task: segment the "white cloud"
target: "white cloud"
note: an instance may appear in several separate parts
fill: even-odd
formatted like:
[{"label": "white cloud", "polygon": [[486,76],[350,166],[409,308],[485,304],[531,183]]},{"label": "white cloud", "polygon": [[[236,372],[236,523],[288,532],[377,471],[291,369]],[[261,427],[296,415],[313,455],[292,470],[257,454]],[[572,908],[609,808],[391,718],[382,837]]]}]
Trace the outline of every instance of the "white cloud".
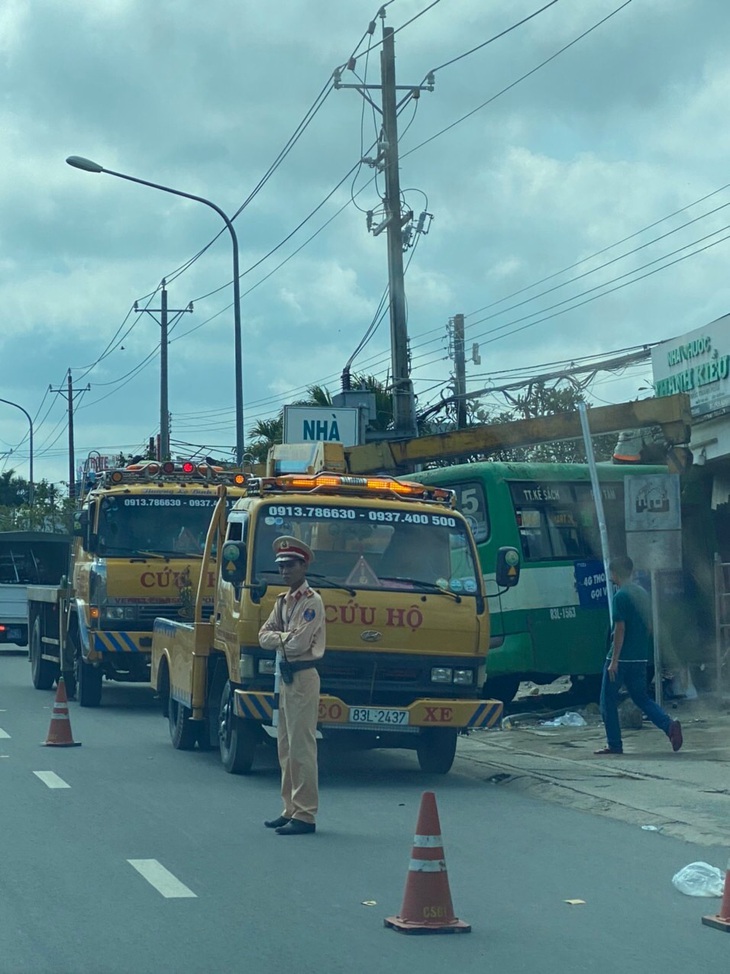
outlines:
[{"label": "white cloud", "polygon": [[[171,406],[177,438],[199,443],[233,443],[232,247],[220,218],[207,207],[108,176],[82,173],[64,165],[67,154],[87,155],[112,169],[205,197],[232,215],[252,192],[337,65],[343,62],[376,16],[375,44],[381,36],[376,4],[286,0],[267,5],[225,0],[104,1],[6,0],[0,7],[0,127],[0,298],[7,323],[0,336],[7,383],[3,394],[38,416],[38,476],[66,477],[64,399],[48,397],[69,369],[92,389],[78,409],[78,450],[144,443],[156,430],[159,405],[158,327],[148,315],[124,317],[167,276],[172,307],[196,306],[175,326],[170,347]],[[726,191],[616,248],[611,245],[726,184],[728,141],[724,115],[730,89],[725,49],[730,8],[713,0],[633,3],[555,60],[440,137],[426,141],[498,93],[618,6],[608,0],[562,0],[529,24],[436,73],[436,88],[402,113],[401,182],[408,207],[434,214],[430,231],[404,259],[413,373],[420,405],[439,397],[453,367],[446,354],[446,323],[457,311],[467,314],[467,342],[481,343],[482,366],[468,364],[469,388],[480,388],[493,373],[670,337],[720,316],[730,307],[726,243],[623,287],[617,277],[729,223],[724,210],[599,271],[598,265],[730,200]],[[373,318],[387,278],[385,234],[373,239],[353,203],[326,225],[355,190],[359,208],[378,210],[384,182],[369,167],[348,178],[310,222],[279,246],[338,183],[372,141],[377,120],[354,89],[333,90],[274,176],[236,220],[241,262],[246,427],[318,382],[336,391],[341,370]],[[451,0],[433,7],[396,35],[398,82],[415,84],[432,68],[457,57],[536,9],[529,0]],[[386,378],[390,367],[388,315],[353,367]],[[574,310],[549,307],[600,282],[617,290]],[[386,24],[397,27],[425,10],[421,0],[398,0],[386,8]],[[17,443],[24,424],[0,411],[0,442]],[[609,398],[642,383],[632,375],[596,388]],[[179,276],[175,273],[221,229],[222,237]],[[378,82],[378,50],[369,54],[368,82]],[[562,274],[558,272],[605,248],[607,253]],[[151,352],[153,360],[136,376],[129,376]],[[355,69],[363,78],[367,59],[359,56]]]}]

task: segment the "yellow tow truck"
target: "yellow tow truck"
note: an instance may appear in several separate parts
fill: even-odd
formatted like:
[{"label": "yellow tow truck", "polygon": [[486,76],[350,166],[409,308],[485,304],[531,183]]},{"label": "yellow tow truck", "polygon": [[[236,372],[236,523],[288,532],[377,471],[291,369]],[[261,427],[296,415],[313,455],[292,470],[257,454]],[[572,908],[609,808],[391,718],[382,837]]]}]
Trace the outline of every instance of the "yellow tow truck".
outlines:
[{"label": "yellow tow truck", "polygon": [[[415,748],[422,770],[446,774],[453,762],[458,734],[495,725],[502,713],[501,701],[480,699],[489,637],[489,618],[482,574],[467,522],[454,508],[454,492],[385,476],[352,476],[345,473],[344,454],[338,443],[274,447],[264,476],[247,478],[244,495],[228,510],[226,487],[219,488],[219,499],[208,531],[204,561],[216,553],[215,607],[207,618],[203,610],[204,587],[199,583],[193,621],[158,617],[152,637],[151,680],[161,699],[174,748],[219,748],[223,766],[233,774],[251,770],[258,745],[273,735],[275,655],[258,647],[258,633],[282,588],[271,542],[282,534],[305,540],[316,556],[306,577],[324,599],[328,645],[320,670],[319,734],[344,748]],[[499,552],[497,572],[501,585],[512,586],[519,578],[519,555],[512,547]]]},{"label": "yellow tow truck", "polygon": [[217,486],[225,484],[230,504],[243,493],[244,474],[191,460],[179,462],[142,461],[104,471],[85,491],[76,516],[70,569],[59,585],[29,585],[28,590],[29,656],[34,687],[48,690],[62,673],[70,696],[78,695],[80,706],[95,707],[101,703],[103,680],[149,683],[153,620],[160,615],[191,619],[196,590],[204,618],[212,612],[215,577],[214,565],[203,554],[208,526],[218,499]]}]

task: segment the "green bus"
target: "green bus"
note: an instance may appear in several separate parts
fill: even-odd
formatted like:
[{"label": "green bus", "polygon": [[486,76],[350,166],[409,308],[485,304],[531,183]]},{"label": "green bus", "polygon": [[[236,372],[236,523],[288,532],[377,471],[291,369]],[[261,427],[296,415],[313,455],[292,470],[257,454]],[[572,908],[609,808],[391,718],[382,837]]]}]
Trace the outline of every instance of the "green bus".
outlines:
[{"label": "green bus", "polygon": [[[410,479],[455,490],[458,507],[469,521],[477,546],[489,596],[491,635],[484,695],[510,702],[522,681],[547,682],[568,674],[597,700],[609,626],[606,579],[602,557],[599,529],[588,465],[568,463],[511,463],[486,461],[444,467],[410,475]],[[597,464],[611,557],[625,553],[624,478],[631,475],[667,472],[660,466]],[[520,583],[504,592],[498,592],[493,571],[498,548],[509,544],[522,552]]]}]

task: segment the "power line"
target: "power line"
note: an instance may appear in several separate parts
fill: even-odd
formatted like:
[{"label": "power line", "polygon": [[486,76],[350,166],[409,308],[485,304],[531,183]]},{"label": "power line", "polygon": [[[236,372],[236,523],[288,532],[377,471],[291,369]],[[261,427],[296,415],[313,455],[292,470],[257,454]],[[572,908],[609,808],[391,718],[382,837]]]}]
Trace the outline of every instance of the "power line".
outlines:
[{"label": "power line", "polygon": [[422,148],[478,112],[531,76],[564,53],[630,4],[632,0],[626,0],[623,4],[572,40],[557,51],[478,106],[402,155],[403,158]]}]

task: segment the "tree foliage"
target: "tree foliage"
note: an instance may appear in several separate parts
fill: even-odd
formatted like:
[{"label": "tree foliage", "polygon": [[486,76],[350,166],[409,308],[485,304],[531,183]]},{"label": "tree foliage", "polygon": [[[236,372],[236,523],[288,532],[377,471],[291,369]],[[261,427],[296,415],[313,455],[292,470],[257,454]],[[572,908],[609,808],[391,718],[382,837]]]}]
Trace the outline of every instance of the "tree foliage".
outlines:
[{"label": "tree foliage", "polygon": [[[511,398],[511,406],[501,411],[490,411],[478,406],[474,415],[478,423],[497,424],[526,420],[576,411],[580,402],[589,407],[593,404],[586,400],[582,392],[571,385],[549,387],[543,383],[530,384],[524,393]],[[489,454],[489,459],[511,462],[563,462],[584,463],[588,460],[582,438],[508,448]],[[591,437],[596,461],[607,461],[611,459],[617,438],[617,434],[604,434]]]},{"label": "tree foliage", "polygon": [[45,480],[35,483],[33,495],[33,507],[30,506],[29,482],[21,477],[17,477],[13,469],[0,474],[0,531],[27,530],[67,533],[71,531],[75,506],[75,501],[63,495],[55,485]]}]

